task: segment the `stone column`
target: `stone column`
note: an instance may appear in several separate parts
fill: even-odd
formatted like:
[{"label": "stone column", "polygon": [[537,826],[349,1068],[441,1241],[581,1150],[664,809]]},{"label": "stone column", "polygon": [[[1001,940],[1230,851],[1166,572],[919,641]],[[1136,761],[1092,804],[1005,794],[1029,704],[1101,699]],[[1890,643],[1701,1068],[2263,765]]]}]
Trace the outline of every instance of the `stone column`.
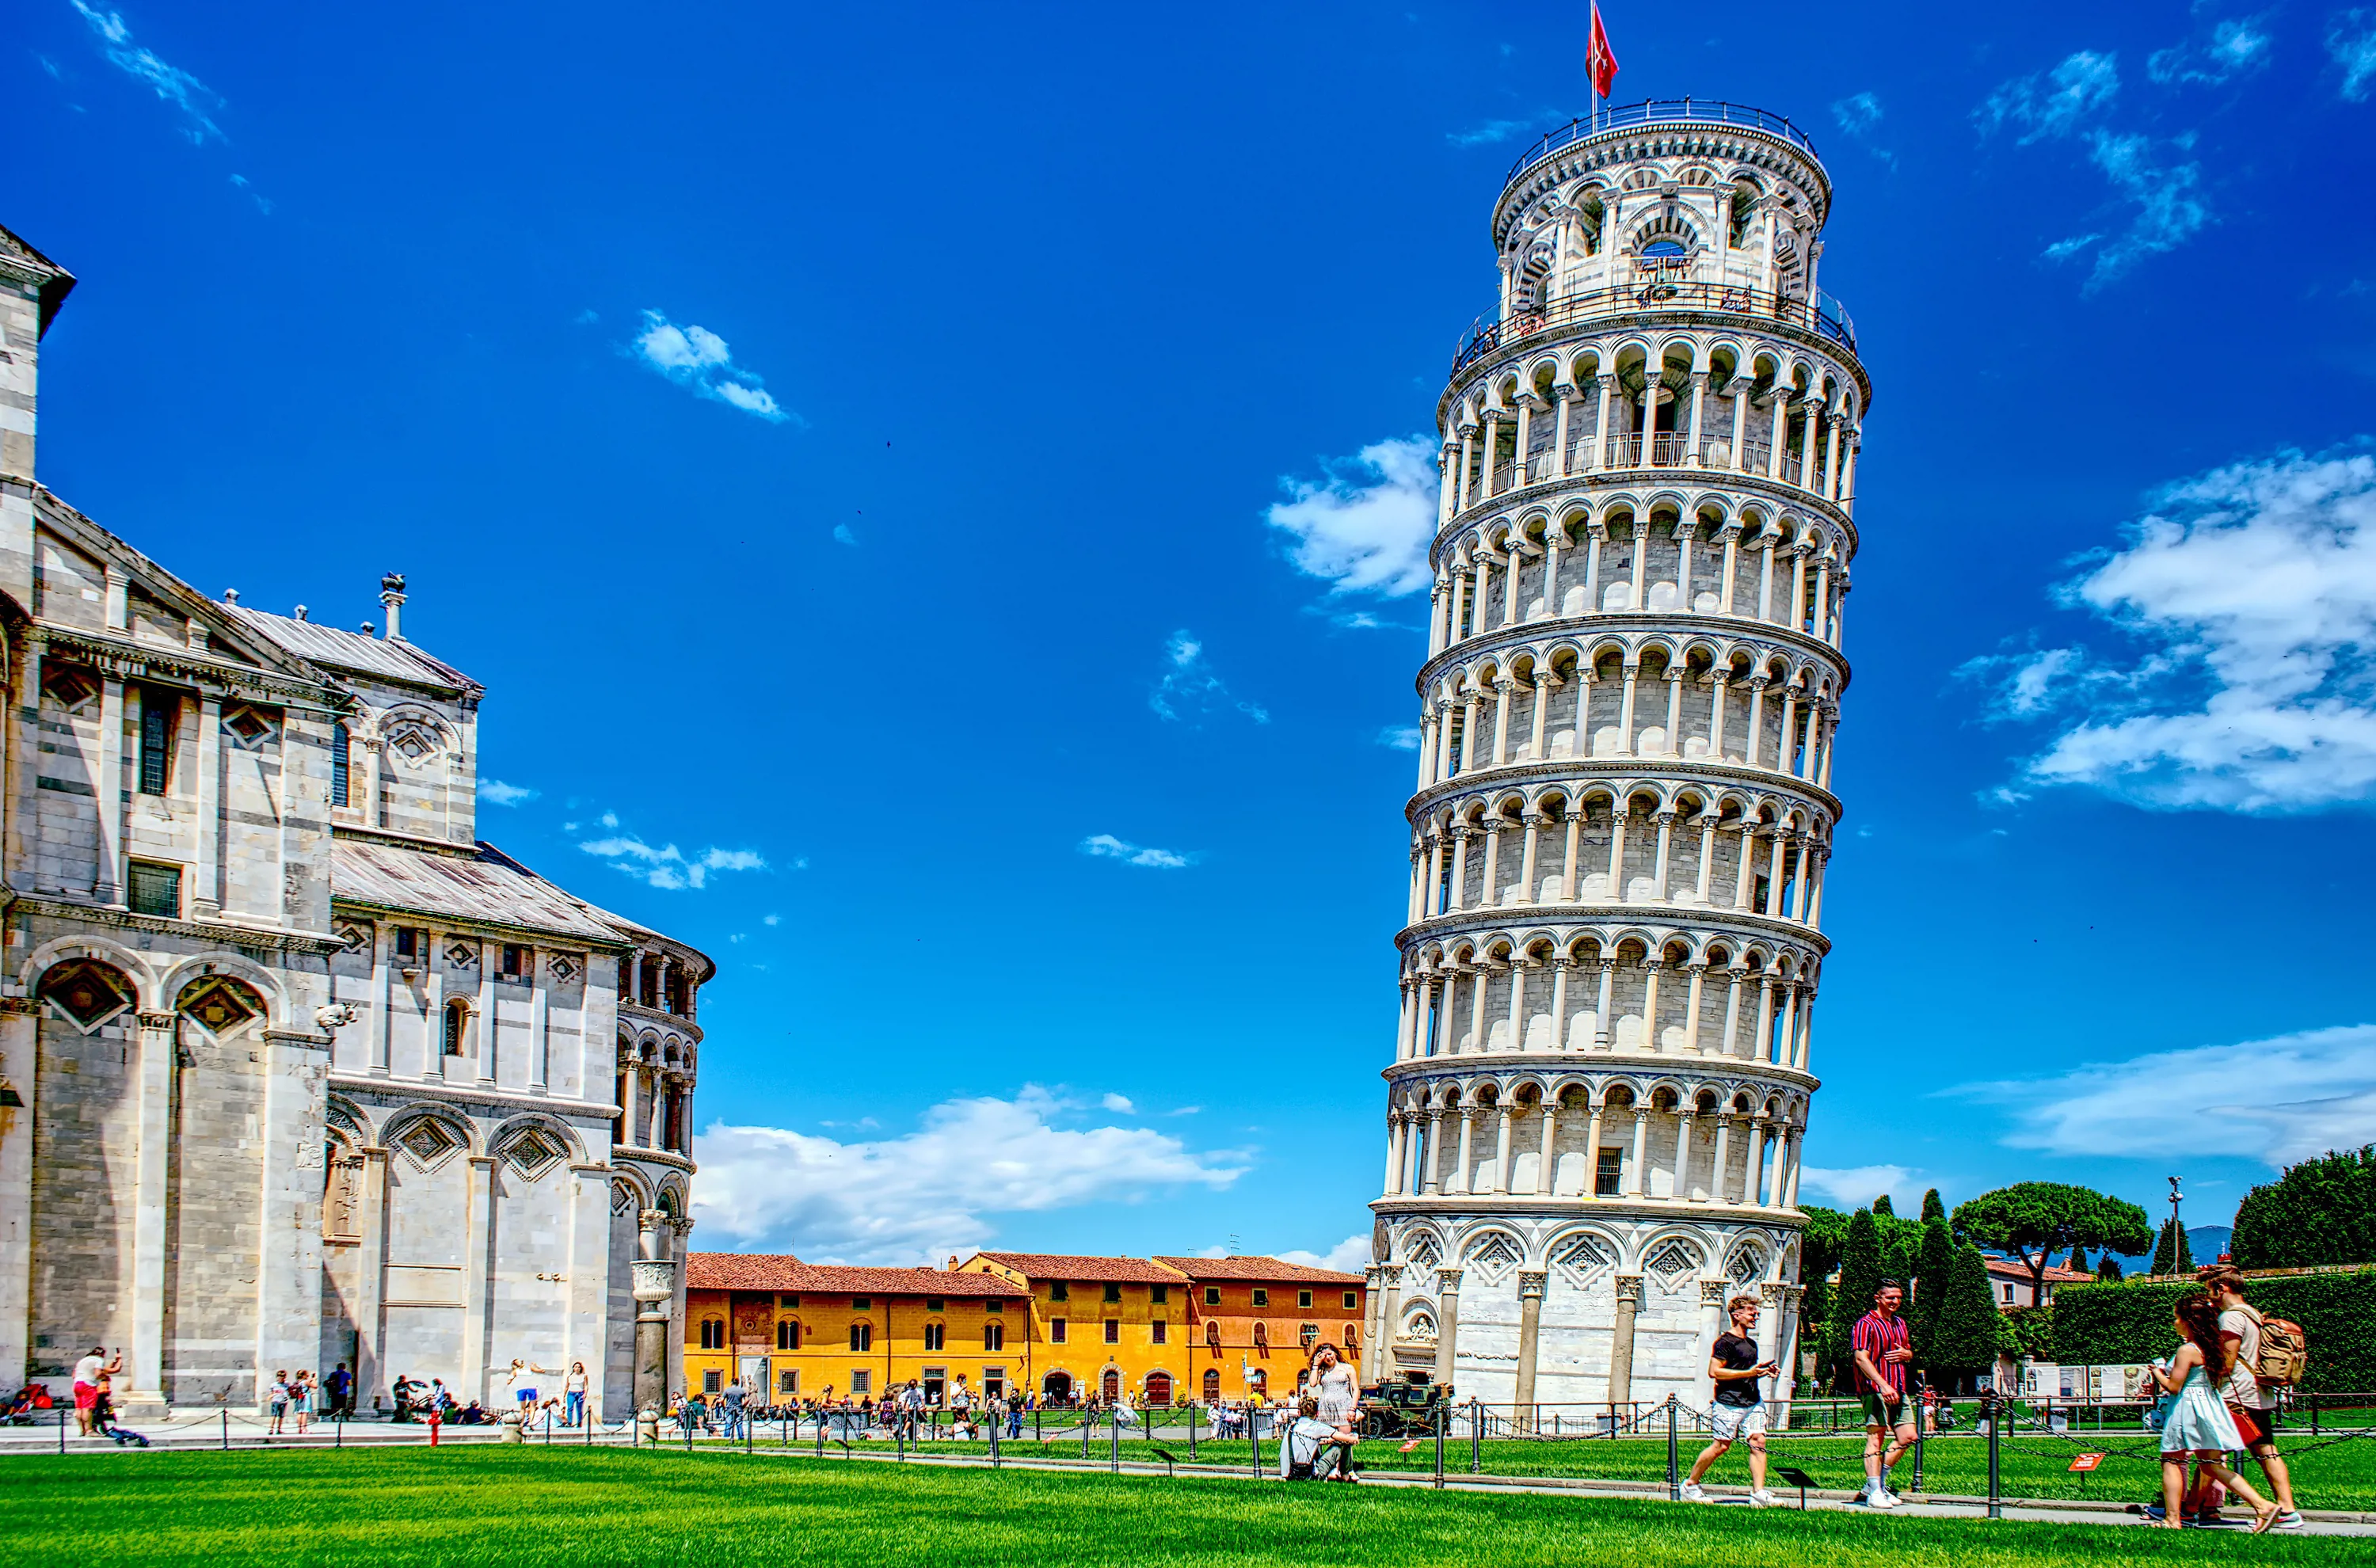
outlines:
[{"label": "stone column", "polygon": [[1465,1195],[1470,1194],[1473,1183],[1474,1170],[1473,1137],[1474,1119],[1472,1108],[1464,1103],[1458,1110],[1459,1124],[1457,1153],[1457,1167],[1454,1174],[1457,1184],[1447,1188],[1448,1193]]},{"label": "stone column", "polygon": [[[18,1091],[22,1106],[0,1108],[0,1378],[22,1380],[30,1354],[31,1240],[28,1230],[31,1211],[33,1124],[40,1109],[37,1075],[39,1004],[25,997],[0,997],[0,1076]],[[27,671],[29,680],[38,680],[37,671]]]},{"label": "stone column", "polygon": [[374,1400],[384,1392],[389,1372],[384,1362],[384,1312],[387,1218],[387,1148],[365,1146],[360,1152],[362,1164],[359,1214],[357,1313],[357,1358],[354,1369],[357,1412],[376,1408]]},{"label": "stone column", "polygon": [[1637,1103],[1630,1108],[1633,1120],[1633,1147],[1621,1182],[1623,1197],[1640,1197],[1647,1194],[1645,1169],[1646,1158],[1646,1140],[1650,1112],[1648,1107]]},{"label": "stone column", "polygon": [[1438,1295],[1438,1338],[1433,1381],[1451,1385],[1455,1381],[1459,1293],[1464,1271],[1455,1267],[1437,1269]]},{"label": "stone column", "polygon": [[1520,1336],[1516,1366],[1516,1386],[1514,1419],[1520,1431],[1532,1431],[1535,1425],[1532,1408],[1535,1405],[1540,1316],[1548,1273],[1523,1271],[1518,1275],[1518,1291],[1521,1309]]},{"label": "stone column", "polygon": [[1640,1276],[1618,1276],[1615,1280],[1616,1306],[1610,1354],[1607,1404],[1619,1408],[1632,1402],[1631,1383],[1634,1358],[1635,1324],[1642,1299],[1644,1280]]},{"label": "stone column", "polygon": [[[1712,1345],[1716,1337],[1729,1327],[1725,1304],[1731,1291],[1731,1281],[1724,1278],[1700,1280],[1701,1327],[1698,1343],[1703,1346]],[[1696,1400],[1704,1406],[1711,1404],[1716,1385],[1705,1371],[1705,1359],[1694,1356],[1695,1372],[1693,1388]]]},{"label": "stone column", "polygon": [[[90,895],[98,904],[121,906],[125,901],[123,861],[125,700],[125,683],[115,675],[103,676],[97,754],[93,773],[98,838],[96,870]],[[135,1387],[153,1392],[155,1384],[142,1384],[136,1378]]]},{"label": "stone column", "polygon": [[469,1156],[466,1218],[464,1226],[464,1308],[458,1383],[466,1397],[488,1402],[492,1395],[488,1384],[493,1287],[492,1269],[496,1241],[493,1200],[493,1157]]},{"label": "stone column", "polygon": [[1729,1201],[1727,1191],[1729,1180],[1729,1140],[1733,1119],[1720,1111],[1717,1118],[1717,1130],[1714,1152],[1714,1170],[1706,1200],[1723,1204]]},{"label": "stone column", "polygon": [[198,700],[196,756],[196,814],[194,826],[196,859],[190,910],[193,919],[209,919],[220,914],[222,825],[220,803],[220,700],[214,693],[206,693]]},{"label": "stone column", "polygon": [[1540,1195],[1552,1195],[1556,1182],[1556,1146],[1558,1101],[1553,1098],[1541,1100],[1539,1110],[1542,1124],[1539,1142],[1538,1162],[1534,1192]]},{"label": "stone column", "polygon": [[475,1075],[481,1087],[494,1087],[498,1075],[498,1030],[495,970],[500,960],[502,944],[491,941],[481,941],[479,945],[479,986],[472,1005],[480,1020],[478,1030],[479,1060]]},{"label": "stone column", "polygon": [[[120,1403],[127,1413],[135,1409],[152,1420],[162,1413],[168,1398],[163,1376],[166,1281],[174,1090],[177,1083],[177,1015],[170,1011],[138,1013],[137,1132],[131,1161],[135,1179],[132,1337],[125,1375],[127,1386]],[[113,803],[103,802],[102,814]]]},{"label": "stone column", "polygon": [[638,1253],[632,1268],[633,1296],[637,1307],[635,1344],[634,1405],[637,1411],[664,1408],[667,1396],[675,1271],[671,1254],[670,1217],[663,1209],[642,1209],[638,1215]]},{"label": "stone column", "polygon": [[1426,1162],[1422,1195],[1439,1195],[1441,1192],[1441,1166],[1440,1154],[1442,1124],[1444,1113],[1440,1110],[1432,1109],[1425,1112]]},{"label": "stone column", "polygon": [[1376,1327],[1367,1350],[1364,1382],[1382,1381],[1393,1370],[1392,1346],[1397,1333],[1399,1304],[1399,1285],[1403,1265],[1389,1263],[1379,1265],[1377,1271],[1380,1286]]},{"label": "stone column", "polygon": [[1584,1188],[1579,1195],[1597,1199],[1598,1161],[1604,1114],[1604,1108],[1600,1100],[1595,1099],[1589,1106],[1584,1163]]},{"label": "stone column", "polygon": [[1497,1107],[1495,1163],[1488,1192],[1494,1195],[1505,1195],[1509,1190],[1508,1178],[1511,1159],[1513,1112],[1509,1106]]}]

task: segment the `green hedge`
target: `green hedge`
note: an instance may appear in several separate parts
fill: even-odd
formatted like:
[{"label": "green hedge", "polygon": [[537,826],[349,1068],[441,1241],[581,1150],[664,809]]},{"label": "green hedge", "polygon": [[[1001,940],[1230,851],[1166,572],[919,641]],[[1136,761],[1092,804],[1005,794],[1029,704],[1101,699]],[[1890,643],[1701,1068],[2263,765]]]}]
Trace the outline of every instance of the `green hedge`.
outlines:
[{"label": "green hedge", "polygon": [[[2359,1392],[2376,1390],[2376,1268],[2348,1272],[2259,1278],[2248,1282],[2249,1300],[2263,1313],[2301,1324],[2309,1341],[2311,1364],[2301,1386],[2309,1390]],[[2175,1351],[2178,1342],[2172,1324],[2174,1304],[2192,1285],[2161,1280],[2063,1286],[2057,1293],[2053,1310],[2053,1350],[2058,1363],[2069,1365],[2148,1361]]]}]

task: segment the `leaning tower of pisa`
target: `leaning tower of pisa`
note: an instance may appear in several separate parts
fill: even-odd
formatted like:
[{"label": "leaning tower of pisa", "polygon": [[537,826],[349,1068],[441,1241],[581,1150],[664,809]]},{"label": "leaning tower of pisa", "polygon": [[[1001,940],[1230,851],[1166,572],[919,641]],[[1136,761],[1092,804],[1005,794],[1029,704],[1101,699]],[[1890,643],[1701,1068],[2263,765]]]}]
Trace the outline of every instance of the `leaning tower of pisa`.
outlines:
[{"label": "leaning tower of pisa", "polygon": [[1411,802],[1409,921],[1399,936],[1401,1022],[1388,1082],[1389,1143],[1375,1229],[1370,1376],[1430,1378],[1535,1416],[1708,1393],[1706,1350],[1732,1294],[1761,1295],[1764,1348],[1788,1369],[1797,1359],[1798,1170],[1811,1093],[1824,877],[1840,807],[1831,790],[1859,435],[1870,392],[1847,317],[1815,284],[1832,186],[1807,137],[1787,120],[1740,106],[1689,101],[1644,103],[1552,132],[1516,162],[1492,208],[1500,307],[1462,343],[1439,405],[1443,480],[1428,658],[1419,672],[1420,766]]}]

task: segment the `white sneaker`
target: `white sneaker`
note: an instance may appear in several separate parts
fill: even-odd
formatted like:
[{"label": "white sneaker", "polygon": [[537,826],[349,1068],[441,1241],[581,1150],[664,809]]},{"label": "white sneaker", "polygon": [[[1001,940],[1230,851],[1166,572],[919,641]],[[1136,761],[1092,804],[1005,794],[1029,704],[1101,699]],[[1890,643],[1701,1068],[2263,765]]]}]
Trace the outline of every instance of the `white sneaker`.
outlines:
[{"label": "white sneaker", "polygon": [[1681,1496],[1684,1501],[1695,1503],[1708,1503],[1713,1501],[1701,1486],[1695,1483],[1687,1482],[1681,1488]]},{"label": "white sneaker", "polygon": [[1895,1495],[1883,1489],[1876,1489],[1867,1499],[1869,1505],[1878,1509],[1894,1509],[1899,1507],[1902,1500]]},{"label": "white sneaker", "polygon": [[1777,1505],[1778,1501],[1775,1494],[1764,1489],[1758,1489],[1748,1494],[1751,1506],[1760,1508]]}]

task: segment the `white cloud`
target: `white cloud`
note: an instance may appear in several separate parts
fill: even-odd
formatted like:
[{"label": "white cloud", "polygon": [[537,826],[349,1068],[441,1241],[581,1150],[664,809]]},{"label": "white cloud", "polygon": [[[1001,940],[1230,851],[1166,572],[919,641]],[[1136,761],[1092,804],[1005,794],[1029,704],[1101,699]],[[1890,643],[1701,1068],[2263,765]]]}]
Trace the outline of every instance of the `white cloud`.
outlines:
[{"label": "white cloud", "polygon": [[1127,1097],[1116,1092],[1108,1092],[1101,1097],[1100,1107],[1109,1111],[1120,1114],[1135,1114],[1135,1109],[1133,1101]]},{"label": "white cloud", "polygon": [[2265,65],[2270,59],[2271,37],[2258,29],[2254,18],[2227,19],[2216,23],[2207,41],[2198,44],[2190,42],[2154,53],[2145,63],[2148,76],[2156,83],[2220,85],[2244,71]]},{"label": "white cloud", "polygon": [[1223,708],[1231,708],[1263,725],[1271,721],[1267,710],[1254,703],[1236,698],[1205,659],[1203,644],[1185,629],[1174,633],[1165,645],[1165,668],[1150,694],[1149,706],[1159,717],[1171,721],[1186,721]]},{"label": "white cloud", "polygon": [[1882,104],[1874,92],[1863,91],[1832,102],[1830,108],[1835,122],[1845,134],[1860,144],[1894,170],[1898,160],[1895,152],[1878,144],[1877,134],[1884,115]]},{"label": "white cloud", "polygon": [[2351,101],[2367,101],[2371,83],[2376,83],[2376,25],[2370,25],[2370,12],[2355,9],[2346,12],[2327,36],[2324,43],[2331,57],[2342,71],[2341,96]]},{"label": "white cloud", "polygon": [[481,781],[478,788],[479,798],[492,803],[504,806],[517,806],[539,799],[541,792],[532,788],[513,785],[499,779],[488,778]]},{"label": "white cloud", "polygon": [[[616,868],[655,888],[666,890],[703,889],[713,873],[763,870],[766,863],[757,852],[711,847],[688,856],[673,843],[654,848],[630,833],[580,843],[580,849],[610,861]],[[606,813],[601,820],[606,827],[616,827],[615,815]]]},{"label": "white cloud", "polygon": [[2112,101],[2120,87],[2115,53],[2076,51],[2050,70],[2002,82],[1975,113],[1974,120],[1985,136],[2011,124],[2024,131],[2017,140],[2023,145],[2072,133],[2083,118]]},{"label": "white cloud", "polygon": [[82,0],[70,0],[75,8],[99,35],[106,58],[118,68],[152,88],[159,99],[174,106],[186,120],[182,132],[194,143],[202,144],[209,138],[227,139],[208,116],[206,106],[222,104],[222,99],[190,74],[165,62],[148,49],[132,44],[130,30],[118,12],[96,10]]},{"label": "white cloud", "polygon": [[1831,1198],[1835,1206],[1850,1209],[1868,1206],[1882,1194],[1891,1194],[1894,1205],[1898,1189],[1906,1186],[1915,1173],[1911,1169],[1891,1163],[1843,1169],[1801,1166],[1800,1173],[1801,1188]]},{"label": "white cloud", "polygon": [[1077,847],[1080,852],[1098,858],[1117,859],[1130,865],[1157,869],[1182,869],[1194,863],[1194,855],[1133,844],[1110,834],[1098,834],[1083,839]]},{"label": "white cloud", "polygon": [[2213,471],[2166,488],[2152,513],[2130,529],[2129,543],[2059,590],[2065,603],[2086,610],[2139,646],[2134,655],[2114,659],[2075,647],[1976,660],[1966,671],[1993,683],[1999,715],[2014,719],[2053,719],[2061,731],[2021,768],[2015,790],[2079,785],[2155,809],[2210,808],[2260,814],[2308,811],[2376,800],[2376,456],[2363,450],[2312,458],[2295,451]]},{"label": "white cloud", "polygon": [[1305,1266],[1358,1275],[1363,1273],[1372,1259],[1372,1239],[1369,1231],[1363,1230],[1348,1236],[1323,1254],[1305,1250],[1290,1250],[1277,1254],[1282,1261]]},{"label": "white cloud", "polygon": [[650,369],[703,398],[717,400],[772,422],[784,422],[796,417],[779,406],[756,374],[733,364],[729,344],[717,334],[696,325],[677,327],[658,310],[644,311],[645,330],[635,340],[632,353]]},{"label": "white cloud", "polygon": [[[2209,209],[2200,196],[2200,163],[2163,163],[2155,159],[2153,139],[2140,135],[2117,135],[2098,128],[2089,136],[2089,157],[2123,198],[2134,204],[2137,210],[2129,229],[2098,251],[2085,289],[2090,291],[2120,278],[2144,257],[2171,250],[2201,230],[2209,220]],[[2191,144],[2191,137],[2172,144],[2183,148]]]},{"label": "white cloud", "polygon": [[775,927],[780,924],[781,918],[779,914],[771,913],[763,917],[762,924],[770,927]]},{"label": "white cloud", "polygon": [[836,542],[845,546],[856,548],[859,542],[850,528],[846,524],[836,524],[832,533],[832,538]]},{"label": "white cloud", "polygon": [[1496,120],[1483,123],[1467,130],[1446,133],[1446,140],[1455,147],[1467,148],[1503,143],[1528,130],[1530,123],[1517,120]]},{"label": "white cloud", "polygon": [[2013,1125],[2000,1141],[2009,1146],[2081,1157],[2228,1156],[2253,1158],[2275,1168],[2335,1148],[2361,1146],[2376,1121],[2376,1024],[2309,1031],[2251,1042],[2179,1049],[2116,1063],[2089,1063],[2045,1078],[1969,1084],[1951,1093],[2007,1107]]},{"label": "white cloud", "polygon": [[1328,478],[1318,482],[1281,479],[1289,499],[1268,507],[1268,524],[1294,536],[1289,557],[1300,571],[1330,581],[1333,592],[1371,591],[1396,597],[1427,589],[1433,581],[1426,552],[1437,527],[1440,484],[1434,444],[1422,435],[1379,442],[1364,447],[1355,458],[1328,462]]},{"label": "white cloud", "polygon": [[809,1261],[864,1264],[932,1264],[985,1244],[994,1234],[990,1217],[1143,1198],[1179,1186],[1227,1189],[1248,1167],[1240,1152],[1192,1150],[1180,1140],[1144,1128],[1060,1126],[1071,1110],[1043,1087],[1028,1086],[1011,1100],[987,1097],[947,1100],[926,1112],[919,1129],[903,1136],[849,1143],[783,1129],[715,1123],[696,1137],[695,1154],[703,1172],[694,1200],[704,1235],[736,1247],[793,1250]]},{"label": "white cloud", "polygon": [[1382,728],[1375,737],[1377,744],[1392,749],[1416,751],[1420,742],[1420,731],[1417,727],[1390,725]]}]

